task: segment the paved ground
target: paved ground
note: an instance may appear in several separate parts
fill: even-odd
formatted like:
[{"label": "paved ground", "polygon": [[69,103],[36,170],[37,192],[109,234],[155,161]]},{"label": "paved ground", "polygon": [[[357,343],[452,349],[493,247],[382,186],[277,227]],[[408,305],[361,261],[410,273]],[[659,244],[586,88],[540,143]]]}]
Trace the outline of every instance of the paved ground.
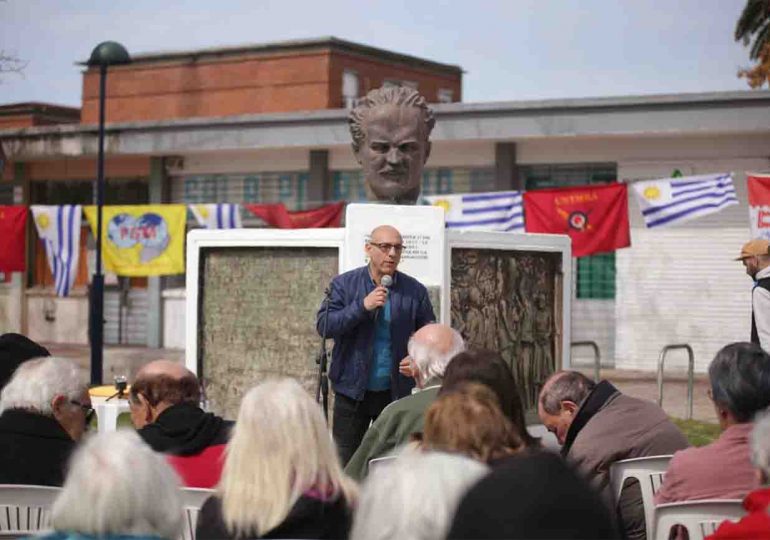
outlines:
[{"label": "paved ground", "polygon": [[[111,346],[105,348],[103,374],[105,383],[110,383],[116,375],[124,375],[132,380],[139,368],[150,361],[162,358],[183,362],[185,351],[174,349],[150,349],[142,347],[125,347]],[[637,371],[608,369],[601,372],[601,376],[610,381],[626,394],[651,400],[657,400],[658,391],[655,373]],[[674,373],[665,375],[663,408],[672,416],[685,418],[687,409],[687,383],[685,374]],[[716,422],[712,406],[707,396],[707,379],[705,375],[696,375],[694,386],[693,419],[711,422]],[[46,346],[52,354],[75,359],[87,373],[89,368],[90,358],[89,348],[85,346],[51,344]],[[586,375],[592,376],[591,370],[585,370]]]}]

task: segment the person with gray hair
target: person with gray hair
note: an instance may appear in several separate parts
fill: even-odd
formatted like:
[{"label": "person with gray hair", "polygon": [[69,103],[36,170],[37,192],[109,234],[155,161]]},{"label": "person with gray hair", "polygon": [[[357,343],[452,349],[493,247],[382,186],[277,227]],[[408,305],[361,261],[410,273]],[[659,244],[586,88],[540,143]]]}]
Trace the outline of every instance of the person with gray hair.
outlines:
[{"label": "person with gray hair", "polygon": [[458,505],[465,493],[489,471],[487,466],[475,460],[460,455],[412,450],[404,453],[391,462],[380,465],[371,473],[364,484],[350,535],[351,540],[443,540],[446,536]]},{"label": "person with gray hair", "polygon": [[423,96],[412,88],[388,86],[372,90],[363,98],[358,101],[357,105],[350,113],[348,121],[352,138],[352,148],[358,162],[363,168],[368,198],[374,201],[401,204],[415,204],[420,194],[423,168],[430,154],[431,147],[429,137],[436,121]]},{"label": "person with gray hair", "polygon": [[424,423],[424,413],[437,397],[446,368],[452,358],[466,348],[460,333],[445,324],[431,323],[421,328],[410,338],[407,347],[410,366],[402,366],[402,372],[413,376],[418,391],[388,405],[367,431],[360,445],[345,468],[347,474],[359,480],[366,476],[370,460],[384,455],[407,442],[412,434],[422,431]]},{"label": "person with gray hair", "polygon": [[61,486],[63,482],[65,465],[77,441],[81,439],[93,414],[86,381],[77,365],[65,358],[47,357],[24,362],[18,368],[0,395],[0,483]]},{"label": "person with gray hair", "polygon": [[[686,438],[656,403],[624,395],[606,380],[595,383],[577,371],[558,371],[545,382],[538,399],[538,414],[545,427],[554,434],[562,446],[561,454],[602,496],[609,509],[616,508],[610,488],[609,469],[614,462],[626,459],[669,454],[689,446]],[[633,539],[646,539],[643,502],[638,482],[632,481],[623,488],[616,509],[626,537]]]},{"label": "person with gray hair", "polygon": [[73,454],[65,484],[52,509],[52,526],[56,532],[42,538],[46,540],[78,540],[86,538],[113,539],[161,539],[174,540],[182,536],[183,510],[179,479],[161,455],[155,452],[132,430],[119,430],[111,433],[102,433],[91,437]]},{"label": "person with gray hair", "polygon": [[770,356],[757,344],[745,342],[729,344],[718,351],[708,368],[709,382],[709,394],[722,432],[717,440],[710,444],[699,448],[691,448],[675,453],[669,464],[662,486],[655,496],[655,504],[704,499],[741,499],[758,486],[751,460],[750,438],[755,415],[770,406]]},{"label": "person with gray hair", "polygon": [[758,482],[760,487],[747,495],[742,502],[747,514],[736,523],[726,519],[709,539],[712,540],[744,539],[765,539],[770,538],[770,413],[763,411],[756,416],[751,435],[751,456]]}]

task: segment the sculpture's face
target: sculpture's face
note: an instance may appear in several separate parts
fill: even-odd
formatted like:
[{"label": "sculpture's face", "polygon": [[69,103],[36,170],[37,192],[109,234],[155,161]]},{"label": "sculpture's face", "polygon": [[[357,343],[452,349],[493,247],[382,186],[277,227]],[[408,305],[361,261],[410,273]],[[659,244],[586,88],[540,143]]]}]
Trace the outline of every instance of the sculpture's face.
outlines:
[{"label": "sculpture's face", "polygon": [[421,110],[416,107],[388,104],[370,108],[363,120],[363,126],[366,138],[355,156],[363,169],[369,198],[378,201],[400,203],[415,203],[420,194],[422,171],[430,151],[430,143],[426,140],[424,120]]}]

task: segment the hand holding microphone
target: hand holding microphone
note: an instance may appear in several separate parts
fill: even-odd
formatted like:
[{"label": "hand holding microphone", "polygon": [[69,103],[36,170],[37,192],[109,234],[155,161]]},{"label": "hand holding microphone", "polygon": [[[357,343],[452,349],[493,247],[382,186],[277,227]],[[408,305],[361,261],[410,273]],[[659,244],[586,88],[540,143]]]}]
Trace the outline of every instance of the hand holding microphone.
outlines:
[{"label": "hand holding microphone", "polygon": [[378,286],[364,298],[364,306],[367,311],[372,311],[381,307],[387,302],[388,290],[393,281],[392,276],[386,274],[382,276],[380,285]]}]

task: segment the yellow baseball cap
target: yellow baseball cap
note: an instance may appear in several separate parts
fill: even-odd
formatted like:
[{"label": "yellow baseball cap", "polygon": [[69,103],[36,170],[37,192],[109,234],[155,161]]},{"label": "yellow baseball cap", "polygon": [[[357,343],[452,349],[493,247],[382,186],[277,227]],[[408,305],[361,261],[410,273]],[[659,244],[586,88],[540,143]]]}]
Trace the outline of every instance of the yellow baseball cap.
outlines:
[{"label": "yellow baseball cap", "polygon": [[742,247],[740,256],[735,259],[736,261],[745,259],[745,258],[762,255],[770,255],[770,241],[763,239],[755,239],[745,243]]}]

